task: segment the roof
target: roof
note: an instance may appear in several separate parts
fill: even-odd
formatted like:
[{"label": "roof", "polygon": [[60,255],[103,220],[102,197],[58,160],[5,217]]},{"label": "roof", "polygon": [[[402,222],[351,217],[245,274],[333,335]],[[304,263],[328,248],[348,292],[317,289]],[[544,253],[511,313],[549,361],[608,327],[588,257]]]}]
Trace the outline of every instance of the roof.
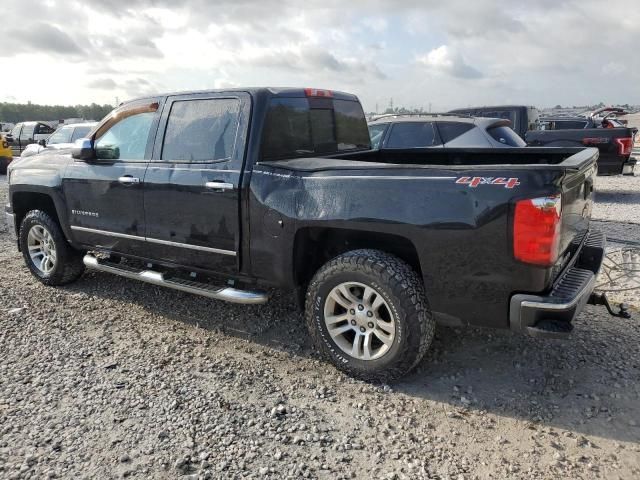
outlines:
[{"label": "roof", "polygon": [[[304,98],[307,96],[305,92],[307,87],[301,87],[297,88],[289,87],[249,87],[245,88],[237,87],[239,88],[213,89],[160,93],[132,99],[122,102],[119,106],[135,101],[147,99],[152,99],[160,97],[195,94],[209,94],[232,93],[247,93],[253,96],[260,95],[268,95],[272,97],[299,97]],[[334,90],[309,87],[318,90],[332,91],[332,98],[344,100],[358,100],[356,95],[344,92]]]},{"label": "roof", "polygon": [[59,128],[66,127],[71,127],[75,128],[76,127],[87,126],[91,127],[97,125],[98,122],[92,122],[94,121],[90,122],[72,123],[65,124],[61,124],[57,127]]},{"label": "roof", "polygon": [[410,115],[386,115],[375,119],[368,122],[368,125],[384,124],[388,123],[429,122],[435,121],[446,122],[452,122],[465,123],[477,125],[482,125],[486,128],[495,125],[506,125],[510,127],[511,123],[508,119],[481,117],[472,117],[467,115],[449,114],[414,114]]}]

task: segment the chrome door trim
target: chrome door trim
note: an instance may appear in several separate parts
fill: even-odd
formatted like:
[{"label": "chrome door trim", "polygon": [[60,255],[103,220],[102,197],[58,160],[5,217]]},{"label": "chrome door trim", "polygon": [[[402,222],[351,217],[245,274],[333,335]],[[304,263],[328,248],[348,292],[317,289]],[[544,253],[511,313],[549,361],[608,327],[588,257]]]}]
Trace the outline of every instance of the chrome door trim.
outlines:
[{"label": "chrome door trim", "polygon": [[234,251],[214,248],[181,243],[146,237],[119,233],[71,225],[72,230],[121,238],[143,241],[177,247],[180,248],[184,248],[231,256],[235,256],[238,254]]},{"label": "chrome door trim", "polygon": [[141,236],[125,234],[115,232],[111,232],[107,231],[72,225],[70,228],[73,230],[87,233],[91,233],[98,234],[120,238],[145,241],[145,238]]},{"label": "chrome door trim", "polygon": [[208,252],[221,254],[223,255],[236,256],[236,252],[234,251],[220,249],[209,247],[205,247],[194,245],[175,242],[147,237],[145,239],[147,242],[161,244],[170,246],[174,246],[180,248],[184,248]]}]

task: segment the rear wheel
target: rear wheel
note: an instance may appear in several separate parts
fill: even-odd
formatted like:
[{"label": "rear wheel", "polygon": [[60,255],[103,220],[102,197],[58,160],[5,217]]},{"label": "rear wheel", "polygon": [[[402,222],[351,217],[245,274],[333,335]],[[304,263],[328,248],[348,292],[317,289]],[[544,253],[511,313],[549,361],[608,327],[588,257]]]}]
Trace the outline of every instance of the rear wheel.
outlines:
[{"label": "rear wheel", "polygon": [[375,250],[356,250],[339,256],[322,266],[310,283],[306,300],[306,317],[309,330],[322,353],[339,368],[352,375],[366,380],[391,381],[404,375],[420,361],[432,341],[435,325],[425,295],[421,279],[411,267],[397,257]]},{"label": "rear wheel", "polygon": [[34,210],[27,213],[21,223],[19,234],[19,241],[24,260],[32,274],[44,284],[55,286],[71,283],[81,276],[84,271],[84,265],[82,261],[82,253],[74,249],[66,240],[57,222],[44,211]]}]

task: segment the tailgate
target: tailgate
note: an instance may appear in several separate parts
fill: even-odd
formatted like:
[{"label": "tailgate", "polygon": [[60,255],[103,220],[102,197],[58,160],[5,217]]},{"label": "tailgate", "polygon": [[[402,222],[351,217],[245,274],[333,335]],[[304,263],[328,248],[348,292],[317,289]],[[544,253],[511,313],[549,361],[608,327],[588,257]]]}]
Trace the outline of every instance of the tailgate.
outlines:
[{"label": "tailgate", "polygon": [[562,181],[562,201],[560,246],[559,250],[561,253],[556,264],[557,274],[564,268],[579,248],[589,228],[591,214],[594,195],[594,182],[597,171],[596,160],[598,155],[594,155],[593,161],[583,165],[578,169],[567,168]]}]

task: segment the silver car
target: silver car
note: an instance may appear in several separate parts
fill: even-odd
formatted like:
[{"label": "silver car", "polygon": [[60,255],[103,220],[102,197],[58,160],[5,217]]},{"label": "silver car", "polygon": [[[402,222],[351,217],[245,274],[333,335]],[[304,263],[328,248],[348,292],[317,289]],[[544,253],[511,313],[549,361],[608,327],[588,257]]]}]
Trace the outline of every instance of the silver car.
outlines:
[{"label": "silver car", "polygon": [[368,123],[373,149],[448,148],[490,148],[513,147],[526,147],[525,141],[516,134],[510,127],[510,121],[505,119],[474,117],[457,114],[401,114],[397,115],[384,115],[376,118]]},{"label": "silver car", "polygon": [[83,123],[67,124],[61,126],[45,140],[40,142],[27,145],[21,154],[20,158],[28,157],[37,154],[46,149],[58,149],[71,148],[77,139],[86,137],[87,135],[97,124],[96,122],[87,122]]}]

